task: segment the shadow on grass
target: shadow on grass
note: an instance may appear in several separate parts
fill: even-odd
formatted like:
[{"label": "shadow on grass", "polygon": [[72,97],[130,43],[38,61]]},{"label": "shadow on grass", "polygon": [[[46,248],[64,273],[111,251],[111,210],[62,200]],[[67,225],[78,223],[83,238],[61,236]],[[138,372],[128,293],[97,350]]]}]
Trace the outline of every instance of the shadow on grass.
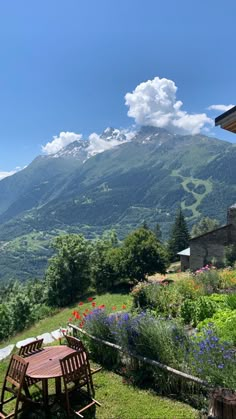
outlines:
[{"label": "shadow on grass", "polygon": [[[29,404],[25,405],[23,411],[18,416],[19,419],[54,419],[58,418],[63,419],[68,418],[68,417],[64,400],[60,402],[55,401],[55,397],[51,396],[49,399],[49,407],[46,411],[42,406],[33,405]],[[82,400],[80,394],[75,391],[75,392],[70,395],[70,399],[71,411],[70,418],[79,418],[74,412],[84,407],[88,402],[86,399]],[[82,414],[85,419],[92,419],[96,418],[96,406],[93,406],[86,410]]]}]

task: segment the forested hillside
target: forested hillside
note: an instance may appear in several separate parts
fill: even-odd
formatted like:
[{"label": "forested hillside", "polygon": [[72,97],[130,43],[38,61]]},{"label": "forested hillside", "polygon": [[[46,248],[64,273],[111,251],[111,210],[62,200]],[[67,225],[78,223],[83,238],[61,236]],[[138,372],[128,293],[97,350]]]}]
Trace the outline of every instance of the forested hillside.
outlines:
[{"label": "forested hillside", "polygon": [[62,232],[81,232],[88,238],[92,238],[106,230],[115,229],[121,239],[130,231],[145,221],[152,227],[158,222],[161,227],[164,239],[168,237],[169,231],[177,207],[180,203],[190,228],[203,215],[217,219],[221,223],[225,223],[226,208],[236,201],[236,165],[236,146],[230,143],[201,135],[185,136],[174,135],[162,129],[144,126],[131,141],[122,137],[120,145],[95,155],[89,154],[89,142],[76,142],[71,144],[56,155],[40,156],[22,171],[0,181],[0,241],[1,249],[0,258],[1,278],[19,277],[23,279],[34,276],[41,276],[51,251],[48,240]]}]

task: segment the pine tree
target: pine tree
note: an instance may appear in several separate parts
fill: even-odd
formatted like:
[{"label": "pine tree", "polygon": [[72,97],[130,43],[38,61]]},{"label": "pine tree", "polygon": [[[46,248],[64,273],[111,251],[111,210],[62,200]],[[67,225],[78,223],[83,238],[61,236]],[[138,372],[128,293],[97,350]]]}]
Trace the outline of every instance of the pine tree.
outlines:
[{"label": "pine tree", "polygon": [[156,237],[159,242],[161,242],[162,237],[162,233],[161,228],[159,223],[157,223],[154,228],[154,230],[153,230]]},{"label": "pine tree", "polygon": [[174,223],[171,230],[170,237],[168,243],[168,249],[169,257],[171,262],[177,261],[179,259],[177,253],[181,251],[189,246],[189,241],[190,237],[187,225],[182,211],[181,208],[179,208],[176,215]]}]

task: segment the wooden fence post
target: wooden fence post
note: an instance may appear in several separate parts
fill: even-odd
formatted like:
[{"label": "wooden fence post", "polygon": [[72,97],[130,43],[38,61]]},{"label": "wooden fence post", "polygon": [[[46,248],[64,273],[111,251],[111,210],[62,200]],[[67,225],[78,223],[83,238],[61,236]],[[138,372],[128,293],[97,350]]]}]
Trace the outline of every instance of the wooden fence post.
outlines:
[{"label": "wooden fence post", "polygon": [[225,389],[221,388],[223,389],[216,389],[216,390],[212,392],[211,396],[209,413],[209,417],[220,419],[235,419],[236,417],[236,394],[233,390]]}]

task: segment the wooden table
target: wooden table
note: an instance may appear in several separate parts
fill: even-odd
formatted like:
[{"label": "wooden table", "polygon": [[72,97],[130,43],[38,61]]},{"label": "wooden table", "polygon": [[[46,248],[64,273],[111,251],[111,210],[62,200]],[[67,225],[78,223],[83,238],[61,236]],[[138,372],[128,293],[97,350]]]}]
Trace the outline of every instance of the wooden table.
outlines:
[{"label": "wooden table", "polygon": [[45,347],[41,351],[27,357],[26,359],[29,363],[27,371],[27,376],[33,379],[38,379],[42,380],[43,397],[45,408],[49,407],[48,406],[48,379],[55,379],[56,395],[59,397],[61,393],[61,381],[62,373],[60,364],[59,360],[68,355],[77,351],[69,347],[64,345],[57,346]]}]

